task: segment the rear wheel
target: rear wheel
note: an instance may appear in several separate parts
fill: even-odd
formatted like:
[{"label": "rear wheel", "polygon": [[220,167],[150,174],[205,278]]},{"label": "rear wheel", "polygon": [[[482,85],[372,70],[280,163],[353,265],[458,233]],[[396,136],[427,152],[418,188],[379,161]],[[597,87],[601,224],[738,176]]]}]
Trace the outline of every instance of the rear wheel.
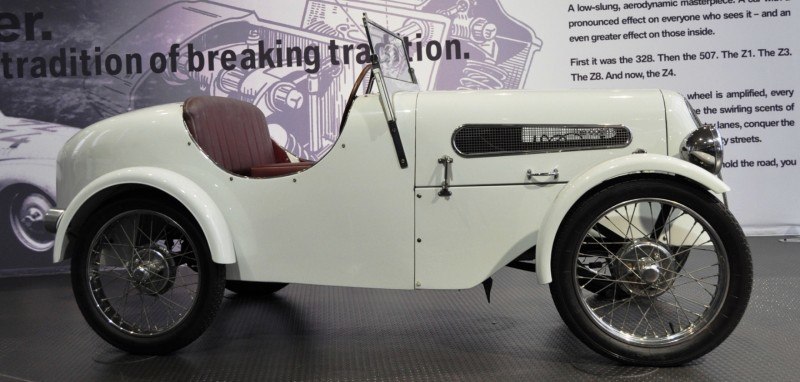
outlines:
[{"label": "rear wheel", "polygon": [[183,347],[195,340],[210,324],[220,305],[224,290],[224,266],[213,263],[204,237],[191,216],[165,202],[148,199],[127,199],[102,208],[92,215],[78,236],[77,249],[72,255],[72,286],[79,308],[89,324],[100,336],[113,345],[128,352],[142,354],[166,354]]},{"label": "rear wheel", "polygon": [[561,316],[575,335],[594,350],[610,358],[633,364],[660,366],[678,365],[699,357],[715,348],[733,331],[744,313],[751,292],[752,268],[749,249],[739,225],[725,207],[709,194],[672,181],[660,180],[640,180],[610,186],[582,202],[565,221],[555,243],[553,262],[554,280],[550,287],[555,304]]}]

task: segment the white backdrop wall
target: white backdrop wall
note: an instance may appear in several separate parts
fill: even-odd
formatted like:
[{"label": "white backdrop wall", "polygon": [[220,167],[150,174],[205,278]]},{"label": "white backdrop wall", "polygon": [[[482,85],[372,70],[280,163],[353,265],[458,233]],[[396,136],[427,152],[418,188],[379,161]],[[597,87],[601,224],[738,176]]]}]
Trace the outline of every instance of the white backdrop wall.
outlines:
[{"label": "white backdrop wall", "polygon": [[[243,0],[222,3],[161,0],[120,1],[80,0],[58,2],[33,0],[0,4],[0,208],[0,239],[5,249],[0,256],[0,269],[36,267],[48,264],[51,237],[41,233],[40,214],[54,198],[54,159],[58,148],[73,132],[98,120],[125,111],[202,94],[242,98],[259,106],[266,113],[274,139],[297,156],[320,159],[334,141],[344,98],[360,68],[359,45],[365,40],[359,24],[362,12],[410,38],[410,52],[424,89],[461,89],[668,88],[686,94],[704,122],[720,127],[726,148],[724,178],[733,187],[729,203],[749,235],[795,235],[800,233],[800,179],[798,172],[800,129],[796,110],[798,30],[796,1],[734,0],[623,1],[439,0],[311,0],[307,1]],[[289,67],[285,55],[294,48],[302,56]]]}]

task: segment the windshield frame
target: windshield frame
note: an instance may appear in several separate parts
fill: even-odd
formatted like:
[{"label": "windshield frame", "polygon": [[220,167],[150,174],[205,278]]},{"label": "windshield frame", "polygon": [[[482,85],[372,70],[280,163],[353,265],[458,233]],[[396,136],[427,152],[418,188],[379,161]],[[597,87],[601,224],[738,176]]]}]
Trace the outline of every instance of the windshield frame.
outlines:
[{"label": "windshield frame", "polygon": [[[410,62],[406,42],[401,36],[370,20],[364,12],[363,17],[365,31],[370,49],[372,66],[372,78],[378,87],[379,98],[393,142],[401,169],[409,166],[407,160],[399,133],[394,110],[393,95],[398,91],[419,91],[419,85]],[[398,78],[394,75],[386,77],[382,68],[379,56],[379,51],[373,43],[373,37],[370,32],[371,28],[375,28],[378,32],[397,40],[393,43],[386,42],[393,46],[401,48],[393,50],[402,52],[401,60],[407,69],[409,79]],[[399,73],[403,70],[392,72]],[[397,54],[392,57],[397,58]]]},{"label": "windshield frame", "polygon": [[[411,61],[408,52],[406,41],[402,36],[373,21],[368,18],[365,12],[363,16],[365,31],[370,49],[371,55],[379,58],[378,53],[377,45],[375,44],[370,28],[377,28],[380,32],[396,39],[402,49],[398,49],[402,53],[409,80],[392,76],[387,73],[382,73],[385,78],[389,78],[400,81],[406,82],[411,84],[418,85],[414,70],[410,63]],[[383,62],[379,60],[379,67],[385,66]]]}]

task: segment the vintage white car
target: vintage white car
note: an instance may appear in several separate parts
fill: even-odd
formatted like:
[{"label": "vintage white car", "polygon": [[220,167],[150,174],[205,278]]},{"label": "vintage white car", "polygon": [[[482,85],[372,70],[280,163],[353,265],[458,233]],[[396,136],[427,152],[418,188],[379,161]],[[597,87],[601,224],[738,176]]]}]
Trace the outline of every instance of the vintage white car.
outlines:
[{"label": "vintage white car", "polygon": [[[58,157],[58,208],[48,211],[46,226],[56,232],[54,261],[71,260],[73,289],[80,309],[94,331],[114,346],[132,353],[162,354],[174,351],[198,338],[218,311],[225,288],[242,293],[272,293],[289,283],[399,289],[461,289],[484,285],[488,297],[493,273],[506,266],[535,271],[539,283],[549,284],[556,307],[572,332],[593,350],[624,363],[673,366],[699,357],[717,347],[735,328],[747,307],[752,283],[752,268],[748,246],[740,228],[723,201],[728,188],[719,177],[723,149],[716,129],[701,124],[684,98],[675,92],[655,90],[583,91],[488,91],[418,92],[402,38],[364,18],[374,61],[354,84],[335,147],[318,162],[291,162],[283,149],[272,142],[263,114],[253,105],[229,98],[193,97],[182,103],[146,108],[108,119],[84,129],[66,144]],[[367,94],[355,96],[367,71],[371,73]],[[370,95],[373,82],[379,92]]]},{"label": "vintage white car", "polygon": [[44,229],[44,217],[47,211],[54,207],[55,193],[56,157],[63,144],[79,130],[75,128],[47,122],[7,116],[0,112],[0,220],[0,241],[6,246],[0,259],[0,268],[27,268],[50,264],[50,251],[54,244],[54,236]]}]

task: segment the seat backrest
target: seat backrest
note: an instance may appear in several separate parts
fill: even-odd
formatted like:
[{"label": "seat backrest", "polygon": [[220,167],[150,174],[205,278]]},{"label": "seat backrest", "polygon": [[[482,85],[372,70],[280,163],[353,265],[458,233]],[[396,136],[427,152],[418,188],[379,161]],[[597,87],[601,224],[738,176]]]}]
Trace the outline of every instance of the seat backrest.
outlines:
[{"label": "seat backrest", "polygon": [[229,98],[206,96],[189,97],[184,103],[183,117],[191,135],[202,150],[221,167],[230,172],[242,175],[250,175],[251,168],[261,165],[288,162],[285,152],[271,140],[266,120],[262,112],[255,106],[246,102]]}]

